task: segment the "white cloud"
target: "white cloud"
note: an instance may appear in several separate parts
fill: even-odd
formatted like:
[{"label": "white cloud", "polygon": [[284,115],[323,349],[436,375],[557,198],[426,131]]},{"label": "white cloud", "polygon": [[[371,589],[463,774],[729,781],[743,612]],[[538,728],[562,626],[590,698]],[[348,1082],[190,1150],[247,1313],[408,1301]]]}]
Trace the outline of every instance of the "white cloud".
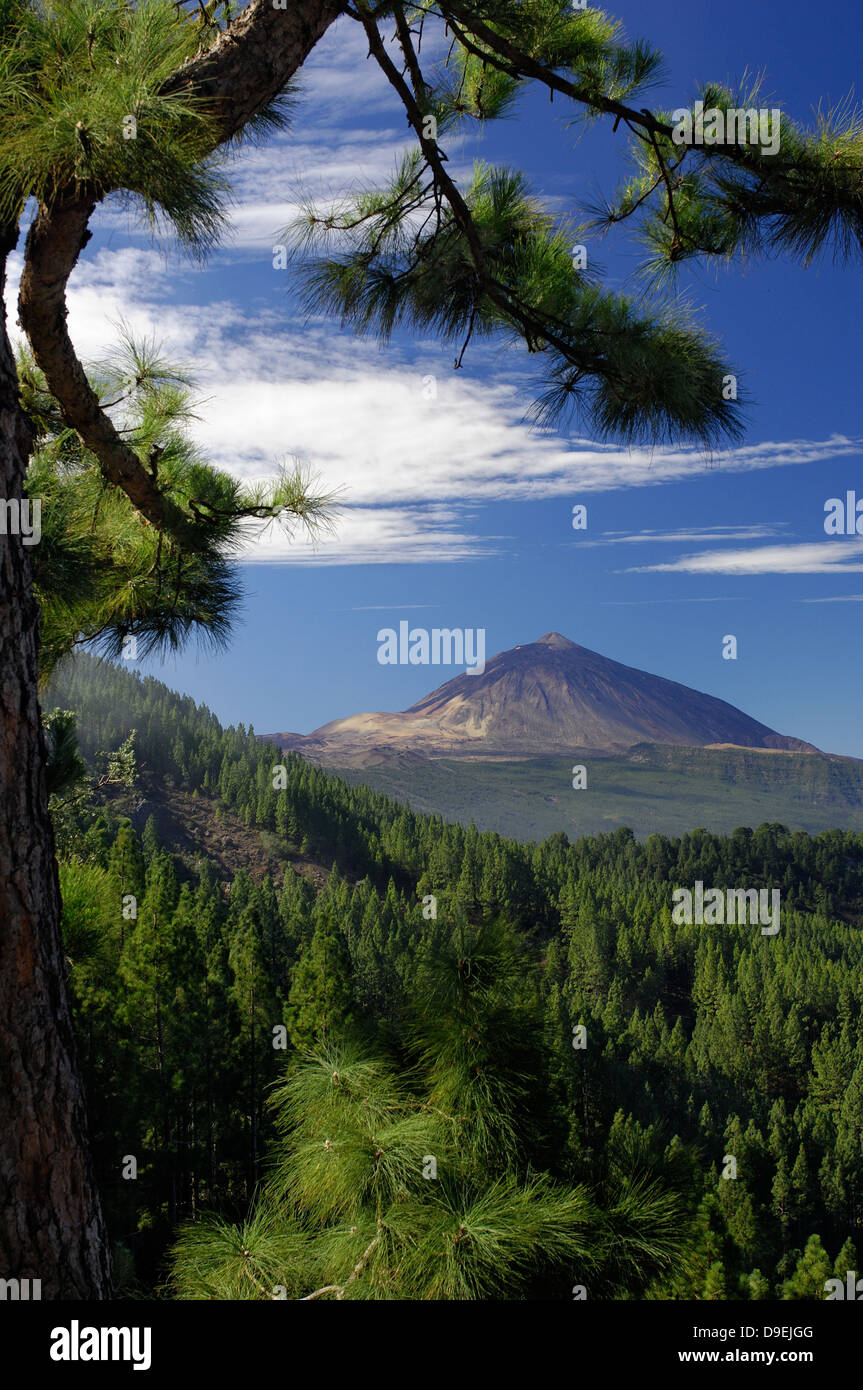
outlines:
[{"label": "white cloud", "polygon": [[[472,346],[467,370],[451,371],[452,352],[431,341],[385,352],[320,320],[302,321],[290,310],[286,275],[272,268],[272,247],[307,195],[324,201],[388,179],[398,157],[412,141],[400,102],[372,60],[361,27],[344,17],[330,29],[303,68],[291,129],[260,147],[243,147],[230,161],[232,236],[203,273],[129,237],[129,216],[113,205],[99,209],[97,224],[108,243],[78,263],[69,287],[70,330],[80,356],[90,362],[106,354],[122,317],[137,335],[156,335],[166,353],[196,371],[202,403],[195,434],[211,461],[242,478],[274,476],[279,459],[297,455],[320,477],[323,490],[343,490],[337,534],[314,545],[273,528],[251,545],[246,558],[258,562],[320,565],[453,562],[499,554],[507,538],[478,535],[472,512],[482,503],[582,498],[589,493],[668,484],[710,476],[700,449],[628,449],[528,427],[523,416],[530,399],[530,367],[524,355],[478,343]],[[696,555],[646,569],[710,573],[824,572],[855,568],[837,541],[831,548],[785,545]],[[826,440],[767,441],[711,453],[712,469],[728,474],[829,460],[862,451],[863,441],[838,434]],[[729,542],[780,536],[784,523],[607,534],[580,545]],[[450,172],[466,172],[474,140],[470,134],[452,142]],[[13,324],[21,254],[11,257],[8,299]],[[424,59],[443,57],[445,42],[430,50],[431,34],[423,42]],[[250,263],[265,267],[266,275],[243,280]],[[423,378],[436,378],[436,397],[428,400]]]},{"label": "white cloud", "polygon": [[817,598],[807,598],[798,600],[798,602],[813,604],[853,602],[863,602],[863,594],[853,594],[849,595],[835,596]]},{"label": "white cloud", "polygon": [[632,568],[624,572],[633,573],[658,572],[683,572],[693,574],[755,575],[760,574],[827,574],[863,572],[863,540],[791,544],[760,547],[748,550],[717,551],[685,556],[673,562]]},{"label": "white cloud", "polygon": [[[308,114],[318,122],[338,125],[339,129],[360,119],[366,120],[370,111],[376,110],[403,113],[401,102],[375,60],[369,56],[368,41],[362,26],[345,15],[335,22],[313,49],[296,80],[298,98],[294,125],[301,126]],[[424,39],[424,56],[443,56],[447,46],[429,32]]]},{"label": "white cloud", "polygon": [[779,536],[789,523],[780,522],[733,526],[692,527],[668,531],[646,530],[633,533],[603,531],[601,539],[577,541],[578,547],[597,547],[621,544],[650,543],[723,542],[731,540],[758,539]]},{"label": "white cloud", "polygon": [[462,509],[436,506],[371,508],[353,507],[344,510],[337,519],[337,534],[312,541],[298,528],[290,540],[274,525],[258,536],[253,552],[243,555],[244,562],[308,564],[322,566],[365,564],[422,564],[449,563],[485,557],[500,553],[493,543],[497,538],[481,538],[458,529],[464,518]]},{"label": "white cloud", "polygon": [[227,249],[252,247],[269,252],[299,215],[305,202],[327,206],[360,189],[386,185],[391,179],[397,164],[412,142],[402,131],[358,128],[354,130],[308,131],[309,139],[295,140],[289,135],[280,136],[265,147],[242,151],[228,168],[235,199],[230,209],[230,231]]},{"label": "white cloud", "polygon": [[[342,489],[343,510],[336,535],[315,548],[275,532],[249,549],[248,560],[297,564],[317,564],[457,561],[501,552],[500,539],[477,535],[467,509],[482,503],[581,498],[590,493],[703,479],[719,469],[728,474],[831,459],[861,451],[861,441],[837,434],[827,440],[768,441],[713,453],[711,471],[699,449],[629,449],[529,428],[524,419],[530,384],[524,357],[480,344],[470,364],[487,376],[452,371],[452,353],[431,342],[383,351],[320,320],[304,323],[291,313],[281,272],[272,271],[272,293],[266,299],[237,288],[230,265],[221,263],[209,271],[174,265],[168,275],[164,256],[156,250],[129,246],[101,249],[76,267],[69,289],[70,332],[82,359],[104,356],[122,316],[137,334],[154,334],[167,355],[194,368],[202,401],[195,436],[211,461],[242,478],[274,477],[279,461],[291,455],[305,460],[325,491]],[[644,539],[692,540],[753,538],[772,534],[766,522],[760,529],[712,527],[657,533]],[[711,558],[690,557],[667,567],[711,573]],[[751,572],[750,551],[729,553],[736,572]],[[9,288],[11,320],[21,257],[13,257]],[[423,378],[436,377],[436,398],[427,400]],[[776,563],[781,549],[772,546],[769,557]],[[721,572],[721,559],[713,559],[712,572]],[[206,299],[214,283],[219,297]]]},{"label": "white cloud", "polygon": [[733,597],[727,596],[702,596],[700,597],[682,597],[641,600],[628,600],[600,601],[600,606],[648,606],[683,603],[731,603],[748,601],[740,596]]}]

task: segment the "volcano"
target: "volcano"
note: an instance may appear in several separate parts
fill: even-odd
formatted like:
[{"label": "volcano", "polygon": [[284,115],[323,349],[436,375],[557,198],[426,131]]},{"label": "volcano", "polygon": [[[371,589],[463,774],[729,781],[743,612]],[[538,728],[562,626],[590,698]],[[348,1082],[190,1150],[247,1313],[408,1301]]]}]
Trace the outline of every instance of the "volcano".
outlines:
[{"label": "volcano", "polygon": [[316,762],[345,767],[416,758],[476,759],[535,758],[582,749],[620,753],[642,743],[703,747],[729,747],[807,753],[819,751],[803,740],[779,734],[726,702],[664,678],[614,661],[579,645],[554,631],[532,642],[498,654],[487,662],[483,673],[456,676],[401,713],[361,713],[327,723],[309,735],[283,733],[266,736],[285,749],[293,749]]}]

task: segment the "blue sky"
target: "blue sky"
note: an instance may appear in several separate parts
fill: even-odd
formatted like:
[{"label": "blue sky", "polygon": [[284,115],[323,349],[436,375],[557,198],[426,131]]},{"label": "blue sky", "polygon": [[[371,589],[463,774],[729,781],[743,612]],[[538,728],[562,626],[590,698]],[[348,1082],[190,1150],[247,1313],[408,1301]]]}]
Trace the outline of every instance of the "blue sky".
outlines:
[{"label": "blue sky", "polygon": [[[81,354],[96,358],[110,342],[119,313],[196,368],[203,400],[197,434],[215,462],[244,476],[265,477],[286,455],[300,456],[345,502],[335,535],[317,549],[271,536],[251,550],[242,568],[248,598],[231,649],[213,658],[197,651],[145,668],[211,707],[225,721],[252,723],[259,732],[310,729],[359,710],[404,708],[453,672],[378,665],[376,633],[406,617],[419,627],[485,627],[489,654],[554,630],[618,660],[716,694],[777,729],[832,751],[863,757],[858,695],[863,677],[863,540],[830,540],[824,533],[824,501],[863,488],[859,269],[805,268],[780,260],[686,274],[679,284],[741,372],[751,402],[743,444],[708,461],[695,450],[630,450],[592,443],[574,421],[551,437],[528,429],[531,369],[523,354],[480,345],[454,373],[451,349],[399,337],[384,351],[321,320],[306,323],[271,252],[304,192],[323,197],[386,177],[407,141],[405,123],[350,20],[328,33],[306,69],[292,130],[264,148],[246,151],[231,168],[236,192],[232,237],[202,270],[161,254],[117,209],[107,209],[72,281],[70,325]],[[749,6],[681,6],[658,0],[650,6],[610,6],[631,37],[648,36],[666,55],[666,81],[648,98],[671,108],[692,101],[697,81],[738,81],[746,69],[765,72],[765,89],[796,119],[848,95],[857,76],[862,18],[848,0]],[[565,128],[565,104],[535,95],[523,100],[515,117],[449,149],[452,166],[465,173],[476,156],[521,167],[557,211],[577,215],[579,203],[613,191],[624,174],[625,139],[600,126],[578,136]],[[611,288],[632,289],[638,249],[624,228],[587,247]],[[588,505],[588,531],[573,533],[569,518],[576,502]],[[725,634],[738,637],[738,660],[721,659]],[[435,375],[437,399],[423,399],[422,380]]]}]

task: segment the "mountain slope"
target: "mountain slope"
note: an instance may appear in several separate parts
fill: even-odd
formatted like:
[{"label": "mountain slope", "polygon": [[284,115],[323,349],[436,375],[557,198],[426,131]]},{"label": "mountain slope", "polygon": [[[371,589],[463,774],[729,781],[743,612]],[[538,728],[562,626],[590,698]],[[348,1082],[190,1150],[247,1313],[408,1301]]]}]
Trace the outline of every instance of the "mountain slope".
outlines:
[{"label": "mountain slope", "polygon": [[863,761],[827,755],[748,749],[721,749],[642,744],[623,754],[585,754],[586,788],[572,789],[573,757],[553,756],[509,762],[472,759],[413,759],[409,765],[395,761],[330,769],[354,785],[364,785],[407,804],[417,813],[430,813],[518,839],[540,841],[563,830],[571,840],[628,826],[640,840],[655,832],[676,837],[701,826],[718,834],[770,822],[813,833],[836,827],[863,833]]},{"label": "mountain slope", "polygon": [[307,736],[285,733],[270,735],[270,739],[315,761],[347,767],[409,757],[488,758],[545,756],[583,748],[619,752],[642,742],[703,747],[722,745],[813,753],[816,749],[799,739],[783,736],[722,700],[601,656],[552,631],[536,641],[493,656],[481,675],[462,673],[401,713],[362,713],[330,722]]}]

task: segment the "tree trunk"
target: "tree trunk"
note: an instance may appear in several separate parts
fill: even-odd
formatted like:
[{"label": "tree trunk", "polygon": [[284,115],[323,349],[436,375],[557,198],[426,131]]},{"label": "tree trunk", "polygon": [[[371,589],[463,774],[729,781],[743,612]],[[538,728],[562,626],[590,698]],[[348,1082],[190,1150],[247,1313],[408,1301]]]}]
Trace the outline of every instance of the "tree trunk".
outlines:
[{"label": "tree trunk", "polygon": [[[104,1298],[110,1296],[110,1270],[107,1239],[88,1148],[85,1099],[77,1067],[60,926],[60,899],[52,829],[48,811],[37,682],[38,607],[32,590],[29,551],[18,534],[0,534],[0,1278],[40,1279],[42,1298]],[[18,405],[17,379],[2,306],[6,258],[17,242],[17,229],[0,227],[0,500],[20,499],[31,441],[29,425]]]}]

